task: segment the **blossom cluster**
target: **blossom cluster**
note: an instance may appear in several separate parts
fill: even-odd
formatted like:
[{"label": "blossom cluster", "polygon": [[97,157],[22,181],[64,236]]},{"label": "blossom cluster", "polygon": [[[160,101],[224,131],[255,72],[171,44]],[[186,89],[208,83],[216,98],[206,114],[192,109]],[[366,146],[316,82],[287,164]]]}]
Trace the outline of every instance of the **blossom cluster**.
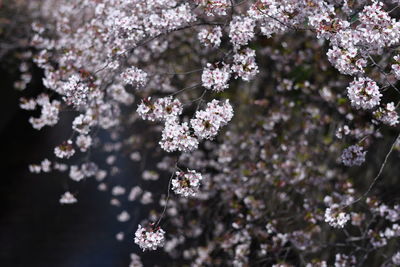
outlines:
[{"label": "blossom cluster", "polygon": [[246,49],[234,55],[233,60],[233,64],[231,68],[233,73],[235,73],[236,77],[240,77],[245,81],[249,81],[253,79],[258,72],[258,67],[255,61],[255,51],[251,49],[247,48]]},{"label": "blossom cluster", "polygon": [[209,16],[222,16],[227,15],[226,9],[230,6],[230,4],[228,0],[195,0],[195,2],[196,2],[203,7],[206,15]]},{"label": "blossom cluster", "polygon": [[176,150],[184,152],[189,152],[197,149],[199,143],[198,139],[190,134],[189,129],[188,123],[184,122],[185,123],[180,123],[176,120],[171,119],[166,122],[162,134],[162,138],[160,142],[159,141],[160,145],[165,151],[170,152],[176,151]]},{"label": "blossom cluster", "polygon": [[179,172],[181,171],[176,172],[176,175],[174,179],[173,178],[171,182],[172,186],[172,189],[176,194],[185,196],[186,197],[191,196],[195,196],[199,188],[202,178],[201,174],[193,170],[189,170],[186,172]]},{"label": "blossom cluster", "polygon": [[342,154],[341,157],[343,164],[347,166],[360,166],[365,160],[366,151],[364,151],[363,147],[362,147],[358,145],[352,145],[345,149]]},{"label": "blossom cluster", "polygon": [[206,46],[210,46],[215,48],[219,47],[221,43],[222,31],[221,27],[220,26],[216,26],[209,29],[204,29],[200,30],[198,34],[198,38],[200,42],[201,43]]},{"label": "blossom cluster", "polygon": [[325,221],[331,225],[332,227],[339,228],[343,228],[347,222],[348,220],[349,222],[350,217],[349,215],[342,211],[338,210],[339,207],[336,205],[332,205],[331,207],[326,209],[325,214]]},{"label": "blossom cluster", "polygon": [[159,247],[163,246],[164,242],[164,239],[165,231],[160,228],[155,229],[149,228],[148,229],[139,225],[137,230],[135,233],[135,243],[139,245],[143,250],[143,251],[148,250],[155,250]]},{"label": "blossom cluster", "polygon": [[41,94],[35,99],[27,99],[21,98],[20,108],[27,110],[35,110],[36,107],[41,107],[41,113],[40,118],[30,117],[29,121],[32,125],[32,127],[38,130],[42,129],[45,126],[53,126],[57,124],[59,119],[59,114],[61,103],[57,100],[53,100],[50,102],[49,96],[45,94]]},{"label": "blossom cluster", "polygon": [[183,109],[180,101],[177,98],[173,99],[171,95],[170,97],[160,98],[153,102],[152,102],[151,98],[144,99],[137,109],[138,114],[143,118],[141,119],[153,121],[158,120],[160,121],[172,119],[180,115],[181,115]]},{"label": "blossom cluster", "polygon": [[196,136],[203,139],[213,139],[217,135],[220,128],[228,123],[232,119],[233,115],[233,109],[228,100],[223,103],[217,100],[213,100],[207,104],[206,110],[197,111],[193,119],[191,119],[190,123],[194,130]]},{"label": "blossom cluster", "polygon": [[71,157],[75,154],[75,150],[72,145],[72,141],[70,139],[62,144],[56,147],[55,146],[54,153],[58,158],[67,158],[67,159]]},{"label": "blossom cluster", "polygon": [[146,73],[142,70],[139,69],[135,67],[129,67],[131,68],[127,68],[122,74],[121,72],[121,77],[124,83],[126,84],[135,85],[138,87],[142,87],[146,84],[147,80],[147,73]]},{"label": "blossom cluster", "polygon": [[375,117],[376,118],[383,123],[388,125],[393,126],[397,125],[399,122],[399,117],[397,111],[396,113],[396,108],[393,102],[389,103],[387,103],[386,106],[382,107],[379,107],[373,114]]},{"label": "blossom cluster", "polygon": [[350,83],[347,89],[347,93],[352,105],[357,108],[367,109],[371,109],[379,105],[382,94],[380,93],[378,85],[374,81],[369,78],[359,78]]},{"label": "blossom cluster", "polygon": [[205,88],[218,92],[223,91],[229,87],[228,80],[229,82],[230,76],[230,69],[228,65],[225,65],[221,67],[213,67],[213,65],[208,63],[206,68],[203,71],[201,79],[202,79],[202,84]]}]

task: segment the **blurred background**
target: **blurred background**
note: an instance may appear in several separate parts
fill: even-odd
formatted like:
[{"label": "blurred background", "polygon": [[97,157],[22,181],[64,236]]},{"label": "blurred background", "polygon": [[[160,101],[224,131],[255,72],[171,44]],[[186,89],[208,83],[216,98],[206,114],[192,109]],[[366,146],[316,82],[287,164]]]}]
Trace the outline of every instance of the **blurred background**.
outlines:
[{"label": "blurred background", "polygon": [[[35,114],[19,109],[19,98],[37,95],[43,90],[41,80],[43,74],[41,70],[33,68],[31,81],[24,93],[14,89],[14,83],[20,78],[19,65],[21,61],[19,55],[28,45],[30,21],[23,0],[0,1],[0,134],[1,138],[0,193],[0,266],[4,267],[31,266],[66,266],[70,267],[91,266],[129,266],[131,252],[140,252],[133,242],[133,234],[127,236],[124,242],[118,242],[115,237],[118,232],[124,229],[116,219],[118,212],[110,203],[110,196],[97,190],[98,183],[93,179],[87,179],[79,184],[79,202],[74,205],[60,205],[59,198],[66,190],[66,174],[56,172],[36,174],[31,174],[28,169],[28,164],[37,163],[47,157],[51,160],[54,146],[71,134],[71,129],[62,122],[55,128],[46,127],[40,131],[34,130],[28,121],[30,116]],[[136,227],[138,223],[138,216],[131,216],[129,227]],[[145,258],[150,265],[154,265],[154,254],[146,253]],[[60,120],[70,120],[67,114],[62,116]],[[134,180],[135,176],[126,176]],[[140,207],[137,207],[137,215]]]},{"label": "blurred background", "polygon": [[[126,242],[118,242],[114,236],[123,228],[115,218],[118,212],[109,204],[109,196],[97,190],[97,182],[93,179],[86,179],[79,188],[79,202],[74,205],[61,206],[58,200],[65,191],[63,185],[67,175],[55,172],[48,174],[31,174],[28,169],[28,164],[40,162],[46,156],[50,158],[54,143],[63,138],[61,136],[70,134],[70,129],[63,129],[62,122],[57,128],[48,128],[37,131],[32,128],[28,121],[30,116],[29,112],[19,109],[19,99],[21,93],[13,89],[13,83],[17,78],[17,68],[13,67],[12,54],[7,54],[0,65],[1,88],[0,105],[1,112],[0,129],[1,140],[0,189],[0,241],[2,245],[0,251],[0,266],[124,266],[129,266],[129,254],[133,246],[133,236],[128,236]],[[27,94],[38,94],[41,89],[41,74],[40,70],[35,70]],[[130,222],[136,226],[135,217]]]}]

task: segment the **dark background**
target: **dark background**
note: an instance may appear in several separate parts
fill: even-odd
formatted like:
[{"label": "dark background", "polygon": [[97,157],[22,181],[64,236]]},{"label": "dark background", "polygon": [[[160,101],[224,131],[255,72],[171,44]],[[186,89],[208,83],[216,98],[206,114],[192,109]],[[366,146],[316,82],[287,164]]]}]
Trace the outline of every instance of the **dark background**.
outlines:
[{"label": "dark background", "polygon": [[[134,243],[134,230],[140,220],[138,212],[131,212],[131,220],[123,225],[116,220],[116,215],[121,211],[110,205],[110,194],[96,190],[98,184],[93,178],[80,182],[78,203],[71,205],[59,205],[59,198],[65,191],[65,185],[68,175],[55,172],[47,174],[31,174],[28,169],[28,165],[32,163],[38,163],[45,158],[53,159],[52,152],[54,145],[69,136],[71,124],[63,125],[62,120],[55,128],[45,127],[39,131],[33,129],[28,120],[33,113],[19,109],[18,105],[20,96],[37,95],[41,90],[41,73],[38,69],[34,70],[33,81],[25,92],[20,92],[13,89],[13,82],[17,77],[17,68],[6,64],[0,64],[0,86],[0,135],[1,149],[0,180],[0,267],[35,266],[85,267],[89,266],[128,266],[130,261],[129,253],[134,252],[142,256],[145,266],[154,266],[156,262],[161,260],[152,252],[142,253]],[[114,235],[125,228],[127,223],[133,230],[125,236],[125,242],[118,242]]]}]

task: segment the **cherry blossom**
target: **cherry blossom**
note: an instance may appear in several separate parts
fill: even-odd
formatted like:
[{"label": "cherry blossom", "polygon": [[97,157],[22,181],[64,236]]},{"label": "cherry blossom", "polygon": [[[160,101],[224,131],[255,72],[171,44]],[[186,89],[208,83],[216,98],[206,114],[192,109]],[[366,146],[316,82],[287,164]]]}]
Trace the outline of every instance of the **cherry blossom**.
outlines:
[{"label": "cherry blossom", "polygon": [[162,133],[162,138],[159,144],[165,151],[170,152],[176,151],[176,150],[185,152],[189,152],[197,149],[199,142],[196,137],[192,136],[189,131],[189,127],[188,123],[184,122],[185,123],[180,123],[175,119],[171,119],[166,121],[164,129]]},{"label": "cherry blossom", "polygon": [[206,68],[203,71],[201,79],[202,79],[202,85],[206,88],[217,92],[222,91],[228,88],[229,86],[228,82],[230,78],[230,71],[229,66],[225,65],[221,68],[215,67],[208,63]]},{"label": "cherry blossom", "polygon": [[396,108],[393,102],[389,103],[388,102],[384,108],[380,107],[375,111],[374,111],[373,115],[380,121],[388,125],[393,126],[397,125],[399,122],[399,117],[397,111],[396,113]]},{"label": "cherry blossom", "polygon": [[205,46],[207,47],[209,46],[214,47],[216,48],[220,46],[221,42],[221,38],[223,34],[222,35],[222,30],[220,26],[216,26],[209,29],[205,28],[199,31],[198,36],[199,41]]},{"label": "cherry blossom", "polygon": [[191,196],[195,196],[199,188],[202,178],[201,174],[200,174],[193,170],[189,170],[186,172],[179,172],[181,171],[176,172],[176,176],[172,180],[172,189],[176,194],[185,196],[186,197]]},{"label": "cherry blossom", "polygon": [[164,239],[165,231],[160,228],[153,229],[151,226],[149,228],[145,228],[140,225],[139,225],[137,230],[135,233],[135,243],[139,245],[143,250],[143,251],[148,250],[155,250],[159,247],[162,247],[164,243]]},{"label": "cherry blossom", "polygon": [[343,228],[344,226],[350,218],[350,216],[344,212],[343,212],[337,209],[340,208],[335,204],[325,210],[325,222],[326,222],[333,227],[338,228]]},{"label": "cherry blossom", "polygon": [[365,160],[366,151],[364,151],[362,147],[358,145],[352,145],[344,150],[341,156],[341,159],[344,165],[348,166],[352,166],[357,165],[355,166],[360,166]]},{"label": "cherry blossom", "polygon": [[60,204],[73,204],[77,202],[77,200],[73,194],[72,194],[68,191],[66,192],[61,196],[60,201],[59,199]]},{"label": "cherry blossom", "polygon": [[72,141],[70,139],[62,144],[56,147],[55,146],[54,153],[58,158],[65,158],[67,159],[71,157],[75,154],[75,150],[72,145]]},{"label": "cherry blossom", "polygon": [[355,80],[351,82],[347,88],[347,94],[350,100],[352,105],[358,109],[360,108],[365,109],[371,109],[378,105],[379,105],[382,94],[380,93],[378,85],[374,81],[369,78],[360,78]]},{"label": "cherry blossom", "polygon": [[230,29],[229,36],[231,41],[233,45],[238,50],[241,46],[246,45],[254,38],[254,29],[255,25],[254,20],[248,17],[236,17],[231,21],[230,25]]},{"label": "cherry blossom", "polygon": [[213,139],[218,133],[219,129],[228,123],[232,119],[233,115],[233,110],[228,100],[223,103],[217,100],[212,100],[214,101],[208,103],[206,109],[204,110],[197,111],[193,119],[191,119],[190,123],[193,128],[196,135],[200,138],[209,139]]},{"label": "cherry blossom", "polygon": [[213,16],[218,15],[222,16],[227,15],[226,9],[227,11],[227,9],[230,5],[228,0],[194,0],[203,7],[207,16]]},{"label": "cherry blossom", "polygon": [[251,49],[247,48],[244,50],[240,51],[236,54],[234,56],[233,61],[234,59],[234,63],[231,68],[231,69],[236,75],[236,77],[240,77],[245,81],[249,81],[255,77],[255,76],[259,71],[258,72],[258,67],[255,61],[255,51]]},{"label": "cherry blossom", "polygon": [[134,85],[138,87],[142,87],[146,84],[147,80],[147,73],[146,73],[142,70],[139,69],[135,67],[131,67],[127,69],[122,73],[121,72],[121,77],[124,83],[127,84]]}]

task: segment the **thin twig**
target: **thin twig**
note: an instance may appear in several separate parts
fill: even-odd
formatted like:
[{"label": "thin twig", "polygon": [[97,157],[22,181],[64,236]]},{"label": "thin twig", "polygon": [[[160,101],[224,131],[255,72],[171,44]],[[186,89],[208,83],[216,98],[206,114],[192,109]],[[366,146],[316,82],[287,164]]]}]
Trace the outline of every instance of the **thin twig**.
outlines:
[{"label": "thin twig", "polygon": [[[168,187],[167,196],[164,208],[157,222],[154,227],[155,228],[159,225],[165,214],[168,204],[170,196],[170,189],[173,176],[174,178],[175,172],[176,171],[173,171],[169,180]],[[177,167],[177,163],[176,161],[176,165]]]},{"label": "thin twig", "polygon": [[389,151],[386,155],[383,163],[382,163],[378,173],[373,180],[368,189],[364,194],[357,199],[351,203],[343,207],[344,208],[348,207],[358,202],[364,198],[369,194],[373,187],[376,183],[380,177],[383,171],[383,170],[387,163],[389,157],[393,151],[395,146],[400,138],[400,133],[396,138],[391,147]]}]

